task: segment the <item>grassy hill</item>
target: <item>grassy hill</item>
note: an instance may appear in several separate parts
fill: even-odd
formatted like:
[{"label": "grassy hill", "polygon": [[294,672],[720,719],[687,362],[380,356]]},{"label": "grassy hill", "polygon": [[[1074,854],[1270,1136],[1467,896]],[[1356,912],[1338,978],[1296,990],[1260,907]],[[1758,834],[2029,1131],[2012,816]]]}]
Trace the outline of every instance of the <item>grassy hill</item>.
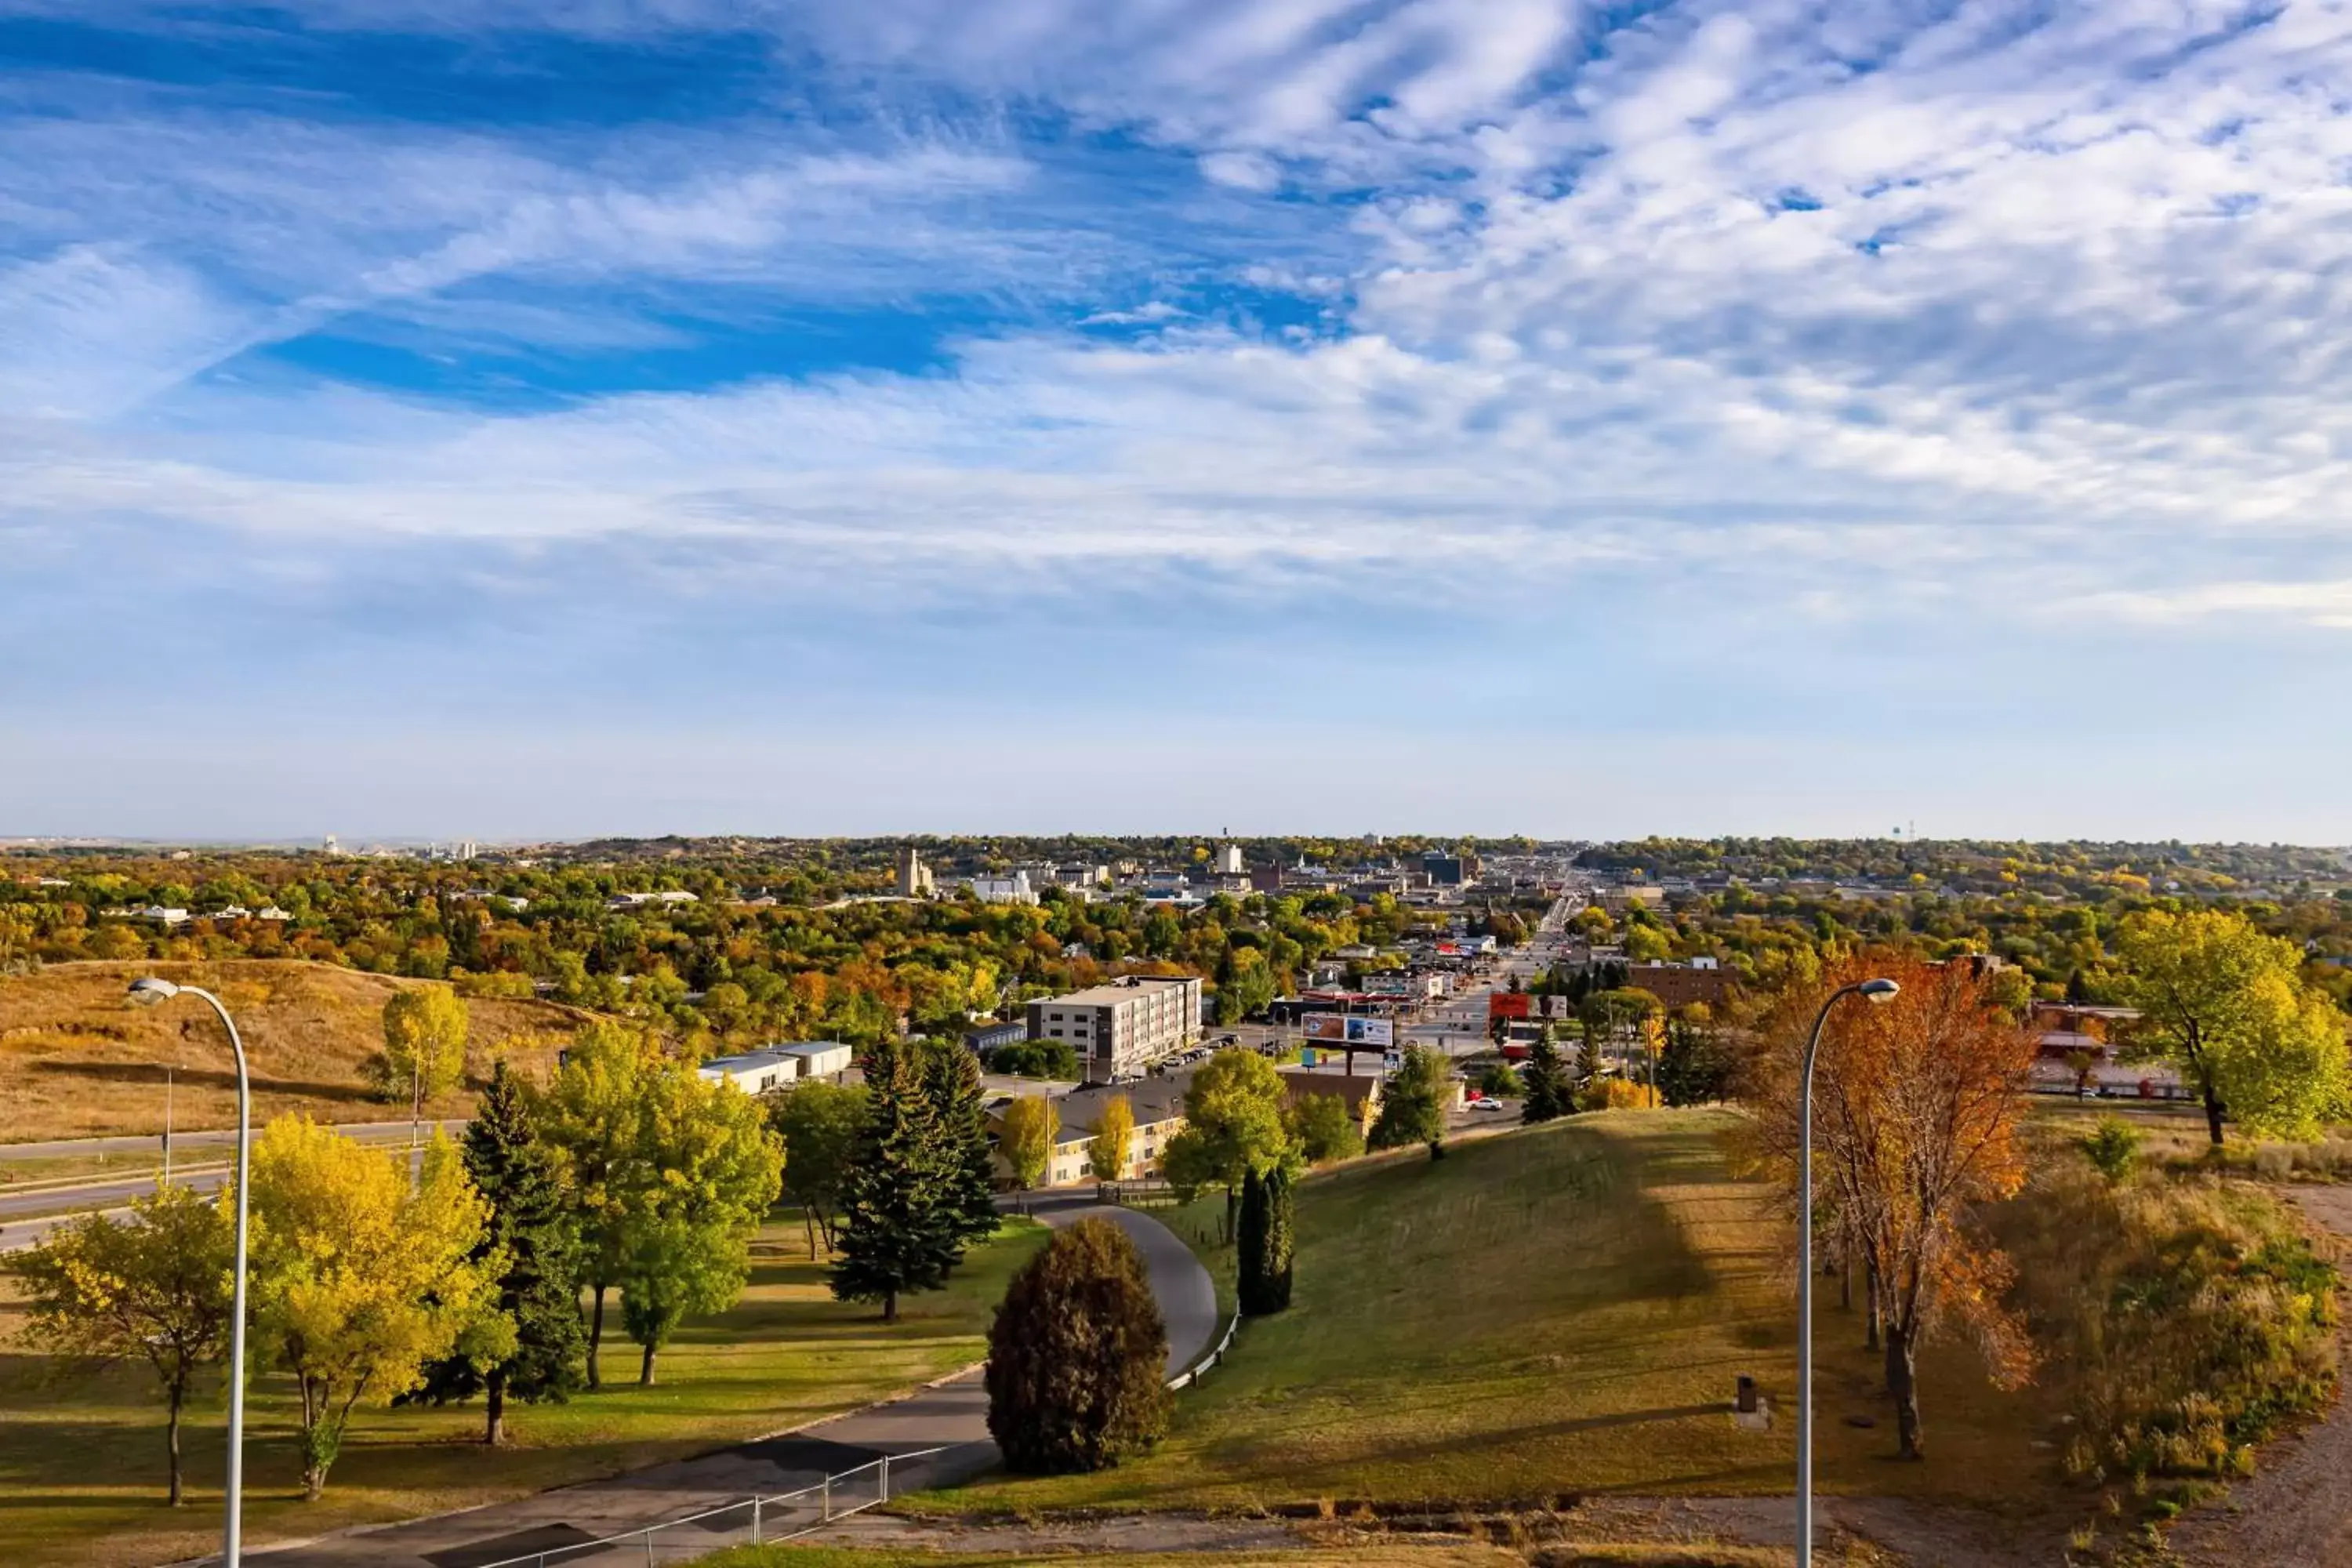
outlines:
[{"label": "grassy hill", "polygon": [[[1339,1172],[1300,1188],[1297,1304],[1284,1316],[1245,1323],[1230,1361],[1180,1401],[1171,1437],[1148,1459],[1096,1476],[1033,1480],[997,1479],[925,1500],[955,1510],[1282,1506],[1318,1502],[1502,1503],[1570,1494],[1785,1493],[1793,1484],[1794,1304],[1786,1265],[1787,1229],[1762,1184],[1736,1176],[1725,1145],[1738,1121],[1724,1111],[1657,1111],[1584,1117],[1464,1146],[1438,1163],[1417,1158]],[[1832,1280],[1820,1319],[1818,1467],[1822,1489],[2027,1503],[2049,1497],[2054,1465],[2030,1439],[2046,1434],[2040,1395],[1993,1393],[1962,1347],[1935,1347],[1922,1362],[1929,1462],[1898,1465],[1874,1358],[1864,1355],[1859,1315],[1839,1311]],[[1782,1417],[1769,1434],[1741,1430],[1727,1414],[1736,1376],[1757,1375]]]},{"label": "grassy hill", "polygon": [[[250,1058],[257,1123],[291,1110],[337,1121],[381,1120],[406,1115],[376,1098],[366,1066],[383,1048],[381,1008],[398,987],[430,984],[298,961],[246,960],[205,963],[74,963],[52,965],[33,975],[0,979],[0,1142],[159,1131],[164,1123],[165,1065],[174,1063],[173,1121],[182,1131],[235,1125],[235,1077],[229,1047],[210,1010],[192,999],[152,1008],[134,1006],[125,994],[131,979],[150,973],[215,990],[236,1018]],[[469,1070],[483,1075],[499,1054],[541,1068],[585,1015],[541,1001],[470,1000]],[[470,1090],[454,1093],[430,1109],[437,1115],[462,1114],[471,1104]]]}]

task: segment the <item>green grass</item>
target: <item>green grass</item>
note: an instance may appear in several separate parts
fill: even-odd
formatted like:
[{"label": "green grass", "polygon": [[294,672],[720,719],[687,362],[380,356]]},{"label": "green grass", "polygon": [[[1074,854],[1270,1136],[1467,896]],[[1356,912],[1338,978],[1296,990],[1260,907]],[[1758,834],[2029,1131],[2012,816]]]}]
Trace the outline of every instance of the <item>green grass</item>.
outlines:
[{"label": "green grass", "polygon": [[[795,1218],[761,1231],[750,1289],[728,1315],[688,1327],[663,1353],[656,1388],[636,1387],[637,1348],[615,1332],[607,1338],[603,1364],[616,1384],[562,1405],[509,1407],[515,1447],[492,1453],[479,1447],[480,1406],[370,1408],[359,1412],[321,1503],[300,1502],[289,1386],[275,1373],[257,1379],[247,1413],[246,1529],[250,1544],[475,1505],[690,1455],[867,1404],[981,1359],[989,1318],[1013,1270],[1042,1243],[1045,1227],[1022,1219],[971,1258],[948,1291],[903,1300],[901,1323],[884,1328],[873,1309],[834,1302]],[[197,1554],[218,1542],[222,1405],[211,1399],[192,1415],[186,1440],[192,1505],[175,1512],[163,1507],[163,1414],[143,1366],[59,1382],[50,1360],[21,1349],[14,1298],[0,1301],[0,1563],[135,1564]]]},{"label": "green grass", "polygon": [[[1723,1111],[1597,1114],[1462,1145],[1436,1164],[1420,1156],[1340,1170],[1300,1188],[1297,1302],[1284,1316],[1244,1323],[1232,1359],[1179,1400],[1170,1437],[1149,1458],[1095,1477],[995,1479],[913,1500],[919,1510],[999,1511],[1069,1508],[1242,1508],[1346,1500],[1490,1504],[1570,1493],[1767,1493],[1791,1488],[1794,1338],[1787,1230],[1763,1184],[1734,1176],[1726,1150],[1738,1119]],[[1934,1347],[1922,1360],[1928,1464],[1897,1464],[1876,1361],[1862,1353],[1859,1316],[1839,1311],[1832,1280],[1819,1319],[1819,1481],[1824,1489],[2013,1501],[2047,1496],[2055,1466],[2028,1440],[2050,1429],[2040,1397],[1994,1393],[1963,1350]],[[1737,1374],[1758,1375],[1782,1416],[1769,1434],[1740,1430],[1727,1414]],[[1845,1425],[1849,1414],[1875,1419],[1870,1430]]]}]

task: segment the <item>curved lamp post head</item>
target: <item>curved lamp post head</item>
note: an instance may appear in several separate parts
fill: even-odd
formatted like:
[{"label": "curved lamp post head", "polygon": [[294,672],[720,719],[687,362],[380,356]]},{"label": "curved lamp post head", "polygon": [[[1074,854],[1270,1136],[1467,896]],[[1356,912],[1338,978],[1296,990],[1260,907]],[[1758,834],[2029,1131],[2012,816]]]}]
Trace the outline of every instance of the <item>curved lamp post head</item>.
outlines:
[{"label": "curved lamp post head", "polygon": [[1857,988],[1859,994],[1873,1005],[1879,1005],[1891,1001],[1899,994],[1898,984],[1891,979],[1876,978],[1862,982]]},{"label": "curved lamp post head", "polygon": [[144,1005],[154,1005],[175,996],[180,988],[172,982],[157,977],[149,976],[134,980],[129,987],[130,997],[135,1003]]}]

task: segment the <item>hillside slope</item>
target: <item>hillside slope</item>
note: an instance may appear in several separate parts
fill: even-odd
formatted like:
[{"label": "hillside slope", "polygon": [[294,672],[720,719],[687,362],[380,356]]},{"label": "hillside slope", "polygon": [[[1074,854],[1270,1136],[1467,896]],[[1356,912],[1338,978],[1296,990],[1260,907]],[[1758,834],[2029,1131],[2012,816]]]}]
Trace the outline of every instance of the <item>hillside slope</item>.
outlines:
[{"label": "hillside slope", "polygon": [[[1295,1507],[1328,1500],[1456,1506],[1598,1494],[1776,1494],[1792,1483],[1793,1294],[1786,1270],[1788,1227],[1764,1183],[1740,1178],[1727,1154],[1738,1117],[1703,1110],[1589,1115],[1463,1145],[1435,1164],[1418,1155],[1309,1180],[1299,1190],[1297,1298],[1289,1312],[1244,1323],[1232,1357],[1180,1402],[1170,1438],[1150,1458],[1094,1476],[1037,1480],[994,1479],[926,1500],[947,1510]],[[2056,1468],[2032,1442],[2046,1420],[2035,1392],[2008,1396],[1989,1389],[1969,1350],[1948,1340],[1923,1356],[1923,1395],[1933,1440],[1927,1464],[1892,1464],[1892,1425],[1857,1313],[1840,1311],[1832,1280],[1819,1316],[1820,1475],[1824,1490],[2033,1505],[2048,1497]],[[1784,1416],[1770,1432],[1743,1431],[1729,1415],[1736,1377],[1754,1374]]]},{"label": "hillside slope", "polygon": [[[173,1065],[173,1122],[182,1130],[231,1126],[235,1120],[235,1065],[217,1020],[200,1002],[186,999],[151,1008],[133,1005],[125,994],[132,977],[148,973],[215,990],[236,1016],[250,1058],[257,1122],[295,1110],[334,1121],[382,1120],[407,1114],[377,1098],[366,1067],[383,1049],[381,1008],[398,987],[433,984],[296,961],[240,960],[208,963],[76,963],[52,965],[35,974],[0,979],[0,1142],[161,1131],[164,1123],[166,1065]],[[469,1079],[484,1074],[500,1054],[536,1069],[545,1067],[585,1015],[545,1002],[470,1000]],[[464,1114],[473,1097],[470,1087],[435,1102],[437,1115]]]}]

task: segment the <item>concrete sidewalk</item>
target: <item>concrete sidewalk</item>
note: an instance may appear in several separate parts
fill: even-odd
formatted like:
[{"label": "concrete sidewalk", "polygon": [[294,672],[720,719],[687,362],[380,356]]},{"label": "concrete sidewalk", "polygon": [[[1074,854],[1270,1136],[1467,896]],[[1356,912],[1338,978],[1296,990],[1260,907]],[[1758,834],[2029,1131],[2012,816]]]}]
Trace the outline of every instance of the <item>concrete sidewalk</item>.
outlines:
[{"label": "concrete sidewalk", "polygon": [[[470,1568],[542,1550],[565,1568],[611,1563],[680,1561],[729,1543],[721,1531],[670,1532],[651,1559],[638,1542],[624,1552],[580,1553],[564,1548],[673,1520],[750,1497],[790,1492],[882,1458],[941,1447],[949,1451],[892,1468],[891,1493],[950,1483],[985,1472],[998,1458],[985,1426],[987,1400],[978,1366],[895,1401],[850,1413],[793,1432],[690,1459],[450,1515],[347,1532],[278,1550],[248,1549],[246,1556],[278,1568]],[[1082,1201],[1048,1199],[1031,1207],[1034,1217],[1059,1227],[1089,1214],[1108,1217],[1126,1229],[1141,1249],[1169,1329],[1171,1374],[1188,1366],[1209,1348],[1219,1324],[1213,1282],[1189,1247],[1159,1222],[1142,1214]],[[870,1498],[873,1475],[859,1483]]]}]

